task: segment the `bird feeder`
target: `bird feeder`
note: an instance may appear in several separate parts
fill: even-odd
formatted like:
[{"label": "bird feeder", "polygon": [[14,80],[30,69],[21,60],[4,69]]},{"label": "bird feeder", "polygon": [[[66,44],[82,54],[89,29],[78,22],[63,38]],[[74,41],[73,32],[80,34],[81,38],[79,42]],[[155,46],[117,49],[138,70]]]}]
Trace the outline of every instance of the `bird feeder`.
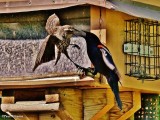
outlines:
[{"label": "bird feeder", "polygon": [[151,21],[144,19],[134,19],[132,20],[126,20],[125,23],[126,24],[125,31],[125,41],[123,45],[123,50],[126,55],[125,55],[126,75],[127,75],[139,78],[137,79],[142,79],[146,80],[148,79],[152,80],[156,80],[160,78],[160,55],[159,57],[160,51],[160,37],[159,39],[160,31],[160,23],[157,21]]}]

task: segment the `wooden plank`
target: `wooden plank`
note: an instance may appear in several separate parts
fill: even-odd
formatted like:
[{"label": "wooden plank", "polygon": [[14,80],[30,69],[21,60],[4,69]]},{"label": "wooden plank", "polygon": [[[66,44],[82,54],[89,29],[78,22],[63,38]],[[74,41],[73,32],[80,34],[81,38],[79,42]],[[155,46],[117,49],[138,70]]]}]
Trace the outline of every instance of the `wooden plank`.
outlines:
[{"label": "wooden plank", "polygon": [[14,91],[12,90],[3,90],[2,92],[2,96],[1,100],[2,98],[1,103],[4,104],[14,104],[15,102]]},{"label": "wooden plank", "polygon": [[69,114],[71,113],[69,113],[65,110],[64,109],[60,109],[60,110],[56,112],[56,115],[62,120],[74,120],[74,118]]},{"label": "wooden plank", "polygon": [[119,120],[123,120],[127,119],[132,116],[135,112],[141,108],[141,96],[140,92],[133,92],[133,106],[130,110],[125,113],[119,118],[117,119]]},{"label": "wooden plank", "polygon": [[82,78],[84,79],[79,79],[79,77],[77,76],[73,76],[68,77],[56,77],[52,78],[36,79],[32,80],[16,81],[1,81],[0,84],[0,89],[8,89],[15,88],[13,89],[20,88],[34,88],[32,87],[37,88],[47,87],[58,86],[77,86],[88,85],[92,83],[90,82],[94,82],[94,79],[90,77]]},{"label": "wooden plank", "polygon": [[45,99],[46,103],[51,103],[60,101],[59,100],[59,94],[48,94],[50,95],[45,95]]},{"label": "wooden plank", "polygon": [[[107,103],[107,100],[106,89],[89,89],[87,90],[83,90],[83,97],[84,113],[84,120],[94,119],[102,117],[103,114],[106,109],[107,111],[107,108],[105,107]],[[107,115],[103,117],[105,117],[106,120],[108,116]]]},{"label": "wooden plank", "polygon": [[2,104],[14,104],[15,102],[15,97],[13,96],[9,96],[5,97],[2,97],[2,102],[1,100]]},{"label": "wooden plank", "polygon": [[94,80],[89,80],[87,81],[81,81],[77,82],[65,83],[49,84],[45,85],[47,84],[37,85],[24,85],[26,86],[19,85],[21,86],[17,85],[7,86],[0,87],[0,89],[19,89],[22,88],[20,89],[24,88],[22,89],[26,88],[24,89],[29,88],[40,88],[53,87],[57,87],[55,88],[60,87],[80,87],[84,86],[82,87],[87,86],[93,86]]},{"label": "wooden plank", "polygon": [[[64,120],[66,115],[69,120],[71,120],[69,119],[78,120],[82,120],[83,116],[83,106],[82,95],[82,91],[78,89],[68,88],[62,88],[58,89],[60,96],[60,101],[61,105],[59,111],[55,112],[56,114],[59,118],[64,118]],[[63,114],[64,112],[64,116]]]},{"label": "wooden plank", "polygon": [[97,114],[93,116],[91,120],[96,120],[100,118],[106,114],[114,105],[114,97],[113,93],[111,89],[107,89],[106,91],[107,97],[107,105],[97,113],[95,113]]},{"label": "wooden plank", "polygon": [[43,79],[47,78],[62,77],[69,77],[74,76],[72,77],[76,76],[81,75],[76,72],[64,72],[62,73],[50,73],[46,74],[48,73],[44,74],[33,75],[27,76],[22,76],[8,77],[0,77],[0,81],[20,81],[25,80],[23,81],[28,80]]},{"label": "wooden plank", "polygon": [[0,0],[0,2],[18,2],[27,1],[29,0]]},{"label": "wooden plank", "polygon": [[63,120],[61,119],[57,116],[56,112],[44,112],[39,114],[39,119],[37,120]]},{"label": "wooden plank", "polygon": [[35,106],[36,105],[30,105],[26,104],[28,105],[22,104],[1,104],[1,108],[3,112],[30,112],[37,111],[35,112],[40,111],[55,111],[59,110],[59,103],[53,103],[49,104],[39,104]]},{"label": "wooden plank", "polygon": [[115,120],[116,118],[116,120],[121,117],[124,113],[130,110],[133,106],[132,103],[133,105],[133,96],[132,91],[123,91],[119,93],[122,103],[122,109],[121,111],[117,105],[116,101],[115,100],[115,104],[113,108],[109,111],[110,115],[110,120]]},{"label": "wooden plank", "polygon": [[[91,6],[90,13],[91,17],[90,15],[90,22],[91,30],[104,29],[106,28],[106,8],[103,8],[95,6]],[[100,10],[101,12],[101,17],[100,14]]]},{"label": "wooden plank", "polygon": [[46,101],[19,101],[14,104],[23,105],[33,105],[46,104]]}]

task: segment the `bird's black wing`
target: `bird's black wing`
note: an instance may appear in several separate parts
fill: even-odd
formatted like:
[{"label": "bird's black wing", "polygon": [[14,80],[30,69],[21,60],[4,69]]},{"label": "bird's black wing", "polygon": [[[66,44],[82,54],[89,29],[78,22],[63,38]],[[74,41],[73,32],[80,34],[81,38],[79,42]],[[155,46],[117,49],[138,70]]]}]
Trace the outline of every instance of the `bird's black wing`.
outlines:
[{"label": "bird's black wing", "polygon": [[45,40],[42,44],[37,56],[33,70],[34,71],[39,65],[43,63],[48,62],[51,60],[55,59],[55,44],[57,43],[58,39],[54,36],[48,35]]},{"label": "bird's black wing", "polygon": [[120,75],[118,70],[115,65],[110,52],[104,45],[100,50],[102,53],[102,57],[104,62],[109,69],[114,71],[118,76],[120,79]]},{"label": "bird's black wing", "polygon": [[109,84],[111,88],[114,93],[116,100],[120,109],[122,109],[122,103],[120,99],[119,92],[118,82],[122,83],[118,80],[120,80],[120,75],[114,63],[111,55],[109,51],[105,46],[101,46],[100,50],[102,53],[102,57],[105,64],[110,70],[109,73],[108,71],[109,76],[110,77],[106,76],[108,83]]}]

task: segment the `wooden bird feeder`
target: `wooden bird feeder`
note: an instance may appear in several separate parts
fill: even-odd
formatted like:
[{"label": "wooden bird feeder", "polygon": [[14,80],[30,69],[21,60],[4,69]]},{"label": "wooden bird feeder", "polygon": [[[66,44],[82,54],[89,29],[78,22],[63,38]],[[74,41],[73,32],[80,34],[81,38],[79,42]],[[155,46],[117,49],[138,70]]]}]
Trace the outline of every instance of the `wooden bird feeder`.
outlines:
[{"label": "wooden bird feeder", "polygon": [[[39,120],[99,120],[127,120],[142,119],[148,117],[142,113],[152,112],[155,118],[159,118],[158,112],[152,111],[151,106],[157,109],[160,90],[160,83],[158,79],[155,81],[145,81],[143,82],[134,77],[137,75],[129,73],[135,73],[134,68],[139,69],[144,63],[147,52],[145,49],[150,48],[140,44],[143,42],[147,44],[147,35],[149,39],[149,34],[145,35],[149,28],[150,31],[158,29],[155,33],[152,41],[160,40],[158,33],[159,29],[159,23],[153,24],[153,27],[147,28],[146,24],[140,25],[142,24],[133,21],[140,17],[147,17],[149,14],[141,16],[144,9],[147,9],[147,12],[154,12],[151,17],[156,18],[159,14],[159,4],[158,0],[148,0],[148,3],[144,0],[133,0],[129,1],[115,0],[110,0],[111,2],[104,0],[46,0],[42,1],[32,0],[1,0],[0,3],[0,71],[0,95],[1,105],[0,118],[4,119],[2,111],[13,117],[16,120],[30,120],[34,119]],[[94,77],[86,76],[81,78],[81,74],[77,73],[74,66],[62,55],[63,58],[60,61],[57,66],[54,66],[55,61],[54,60],[40,66],[34,73],[31,71],[39,48],[48,34],[45,30],[45,25],[48,17],[55,13],[60,19],[60,25],[71,25],[78,29],[89,31],[97,35],[103,44],[105,44],[109,49],[116,65],[121,75],[121,81],[123,86],[119,85],[120,91],[120,96],[123,105],[121,111],[118,107],[112,91],[103,76],[98,74]],[[77,52],[78,50],[70,47],[71,51],[68,53],[76,63],[84,64],[81,66],[92,66],[84,54],[85,54],[85,45],[81,42],[84,38],[73,39],[72,43],[79,43],[82,47],[81,52]],[[151,52],[155,50],[156,54],[155,64],[155,68],[158,68],[157,72],[152,71],[150,72],[159,77],[159,46],[154,49],[148,49]],[[135,42],[129,39],[135,38],[141,49],[139,52],[139,56],[134,53],[131,57],[131,49],[138,50],[137,44],[124,44],[124,39],[126,35],[126,42]],[[149,6],[136,13],[131,13],[141,9],[140,8],[129,12],[122,8],[127,8],[130,4],[137,9],[137,4],[139,5],[143,4]],[[153,69],[149,66],[154,60],[151,63],[147,62],[146,73],[148,68]],[[62,71],[58,69],[59,66],[65,69]],[[148,62],[152,57],[152,53],[148,58]],[[137,78],[141,78],[142,70]],[[130,49],[123,49],[123,47],[129,47]],[[140,66],[135,66],[139,61]],[[149,9],[156,6],[154,10]],[[139,32],[139,31],[143,31],[143,35]],[[127,22],[127,26],[125,26],[125,21]],[[153,98],[154,95],[156,95],[156,99]],[[155,104],[153,106],[147,103]],[[135,26],[137,31],[134,32]],[[140,61],[143,56],[144,60]],[[119,5],[123,5],[123,7],[119,7]],[[142,26],[144,28],[137,29]],[[146,106],[150,108],[146,110]],[[133,30],[132,34],[129,33]],[[134,62],[136,64],[130,64]],[[142,76],[144,78],[148,76]],[[74,54],[76,52],[79,54]]]}]

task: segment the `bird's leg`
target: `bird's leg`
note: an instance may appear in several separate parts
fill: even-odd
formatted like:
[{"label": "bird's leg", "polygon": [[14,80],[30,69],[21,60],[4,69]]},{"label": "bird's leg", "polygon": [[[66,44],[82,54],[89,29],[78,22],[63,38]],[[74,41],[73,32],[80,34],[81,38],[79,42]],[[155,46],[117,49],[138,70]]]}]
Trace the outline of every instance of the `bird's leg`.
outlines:
[{"label": "bird's leg", "polygon": [[69,44],[71,45],[75,48],[80,49],[80,47],[76,44]]},{"label": "bird's leg", "polygon": [[56,60],[55,65],[56,65],[61,56],[61,52],[58,51],[57,59]]}]

